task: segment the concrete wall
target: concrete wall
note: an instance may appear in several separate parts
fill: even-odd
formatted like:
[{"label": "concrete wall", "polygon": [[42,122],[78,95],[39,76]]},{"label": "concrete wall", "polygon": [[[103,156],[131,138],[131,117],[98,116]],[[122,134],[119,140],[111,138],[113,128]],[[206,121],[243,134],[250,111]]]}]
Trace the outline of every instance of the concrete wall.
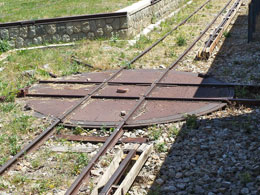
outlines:
[{"label": "concrete wall", "polygon": [[182,0],[161,0],[158,2],[153,4],[150,0],[143,0],[114,13],[79,16],[75,16],[69,17],[48,19],[32,21],[24,21],[0,24],[0,39],[9,41],[10,45],[17,48],[33,45],[37,45],[49,43],[68,42],[84,39],[92,39],[100,37],[110,37],[114,35],[117,35],[123,38],[137,34],[151,23],[153,19],[160,19],[176,9]]}]

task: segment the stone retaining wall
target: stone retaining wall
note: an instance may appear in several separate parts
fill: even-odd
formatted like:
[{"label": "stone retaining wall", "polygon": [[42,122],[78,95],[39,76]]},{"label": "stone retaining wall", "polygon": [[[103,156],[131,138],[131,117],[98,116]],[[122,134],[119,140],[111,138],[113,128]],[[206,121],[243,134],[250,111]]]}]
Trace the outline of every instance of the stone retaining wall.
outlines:
[{"label": "stone retaining wall", "polygon": [[[127,29],[127,19],[126,14],[122,14],[118,16],[108,17],[100,17],[83,19],[79,21],[77,19],[69,21],[48,21],[47,23],[39,21],[34,21],[39,23],[34,25],[32,21],[27,22],[11,23],[5,24],[6,26],[0,24],[0,39],[4,40],[8,40],[11,45],[18,48],[27,46],[32,45],[39,45],[45,43],[69,42],[83,39],[84,38],[91,39],[101,37],[110,37],[114,34],[118,34],[122,37],[126,37]],[[72,16],[71,19],[75,19]]]},{"label": "stone retaining wall", "polygon": [[69,42],[84,39],[92,39],[102,37],[110,37],[114,35],[124,38],[137,34],[151,23],[153,19],[160,19],[171,12],[178,7],[180,0],[161,0],[156,3],[152,3],[151,0],[142,0],[128,7],[114,13],[90,15],[48,19],[32,21],[25,21],[0,24],[0,39],[9,41],[10,45],[17,48],[33,45],[39,45],[48,43]]},{"label": "stone retaining wall", "polygon": [[136,3],[131,6],[118,11],[129,13],[128,14],[128,36],[133,36],[141,32],[141,31],[152,23],[154,23],[158,20],[159,20],[168,15],[179,7],[180,3],[184,1],[185,0],[161,0],[156,3],[151,3],[151,0],[143,0],[141,1]]}]

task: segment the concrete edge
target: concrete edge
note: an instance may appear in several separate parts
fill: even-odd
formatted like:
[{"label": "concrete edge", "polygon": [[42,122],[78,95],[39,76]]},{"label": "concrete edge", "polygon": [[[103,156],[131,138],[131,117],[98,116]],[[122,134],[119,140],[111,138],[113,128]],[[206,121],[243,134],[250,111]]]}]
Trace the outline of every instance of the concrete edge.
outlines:
[{"label": "concrete edge", "polygon": [[128,16],[129,15],[133,14],[151,5],[151,0],[142,0],[140,1],[135,3],[129,6],[124,8],[117,11],[116,10],[117,14],[119,12],[127,12]]}]

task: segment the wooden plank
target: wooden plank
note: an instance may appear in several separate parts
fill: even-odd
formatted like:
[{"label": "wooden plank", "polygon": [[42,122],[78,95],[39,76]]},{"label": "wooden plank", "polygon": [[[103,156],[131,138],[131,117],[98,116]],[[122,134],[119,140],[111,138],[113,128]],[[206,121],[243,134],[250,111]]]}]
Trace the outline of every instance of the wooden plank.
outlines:
[{"label": "wooden plank", "polygon": [[129,172],[114,194],[115,195],[119,195],[126,194],[129,189],[133,183],[136,177],[140,171],[144,164],[148,158],[152,151],[153,146],[152,145],[148,145],[146,149],[147,150],[144,150],[139,158]]},{"label": "wooden plank", "polygon": [[72,147],[70,146],[53,146],[49,148],[51,149],[50,150],[54,152],[72,152],[87,153],[92,152],[96,150],[97,149],[93,147],[79,146]]},{"label": "wooden plank", "polygon": [[116,154],[114,158],[105,172],[101,178],[97,185],[93,190],[91,194],[92,195],[98,195],[98,189],[106,184],[110,178],[116,170],[118,168],[123,156],[123,150],[119,150]]},{"label": "wooden plank", "polygon": [[106,195],[111,194],[112,186],[113,186],[117,185],[121,178],[126,172],[128,167],[136,153],[136,150],[129,150],[126,157],[124,159],[120,164],[118,168],[113,174],[109,180],[99,193],[101,195]]},{"label": "wooden plank", "polygon": [[[79,141],[83,142],[98,143],[104,143],[108,138],[107,136],[103,137],[94,136],[90,136],[74,135],[69,135],[60,134],[56,135],[57,138],[64,139],[71,141]],[[147,142],[147,139],[145,138],[132,138],[126,137],[128,138],[121,138],[119,142],[118,143],[122,142],[125,143],[143,143]]]},{"label": "wooden plank", "polygon": [[125,145],[124,149],[127,150],[137,150],[138,149],[140,145],[138,144],[129,144]]},{"label": "wooden plank", "polygon": [[138,152],[139,151],[143,152],[145,149],[146,151],[146,149],[148,145],[147,144],[143,144],[138,148]]}]

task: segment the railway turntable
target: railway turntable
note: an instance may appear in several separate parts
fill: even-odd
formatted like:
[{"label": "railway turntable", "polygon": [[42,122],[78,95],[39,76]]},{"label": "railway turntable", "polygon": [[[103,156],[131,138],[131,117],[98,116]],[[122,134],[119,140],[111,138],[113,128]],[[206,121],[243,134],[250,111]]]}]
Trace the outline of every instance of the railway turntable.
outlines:
[{"label": "railway turntable", "polygon": [[[194,73],[182,72],[171,70],[155,87],[153,91],[147,96],[142,104],[131,117],[125,127],[133,127],[170,122],[181,120],[188,114],[203,115],[219,109],[227,104],[217,100],[218,98],[225,99],[233,98],[234,94],[233,88],[222,85],[222,82],[211,77],[206,77]],[[163,72],[162,70],[138,69],[140,70],[124,70],[99,90],[93,94],[90,98],[71,113],[63,122],[63,126],[82,126],[87,128],[112,127],[119,125],[120,121],[132,110],[136,103],[145,93]],[[28,89],[27,95],[27,107],[32,109],[36,112],[38,116],[48,116],[57,118],[61,115],[69,110],[79,99],[84,97],[96,88],[96,86],[102,83],[116,71],[106,71],[108,72],[84,73],[70,77],[66,77],[54,80],[42,81]]]}]

